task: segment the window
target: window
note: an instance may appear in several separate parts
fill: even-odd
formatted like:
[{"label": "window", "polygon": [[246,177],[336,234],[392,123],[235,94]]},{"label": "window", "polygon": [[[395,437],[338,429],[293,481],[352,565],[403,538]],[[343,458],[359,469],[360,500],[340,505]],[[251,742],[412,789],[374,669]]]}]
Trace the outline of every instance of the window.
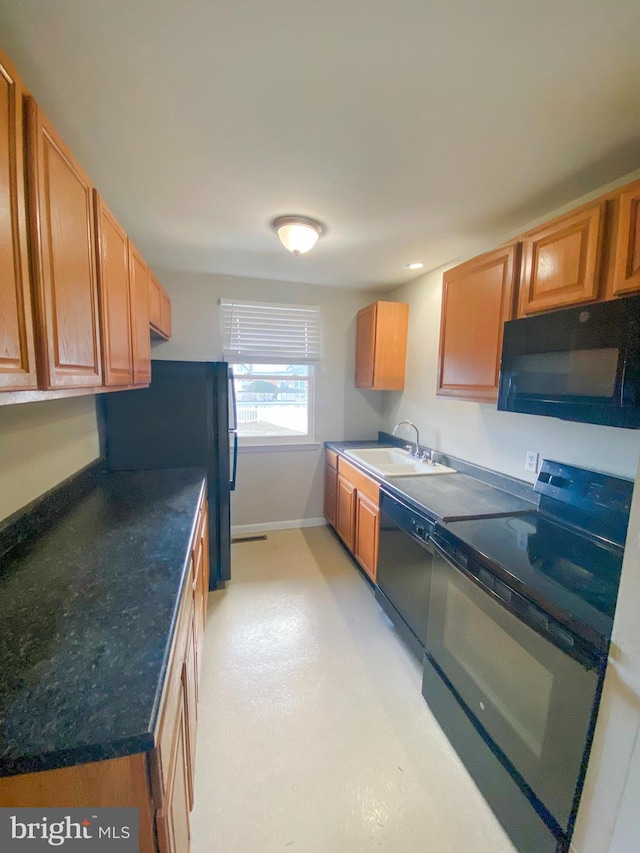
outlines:
[{"label": "window", "polygon": [[236,386],[238,433],[241,445],[274,445],[307,443],[314,440],[314,371],[320,356],[320,307],[221,300],[221,312],[224,354],[233,367]]}]

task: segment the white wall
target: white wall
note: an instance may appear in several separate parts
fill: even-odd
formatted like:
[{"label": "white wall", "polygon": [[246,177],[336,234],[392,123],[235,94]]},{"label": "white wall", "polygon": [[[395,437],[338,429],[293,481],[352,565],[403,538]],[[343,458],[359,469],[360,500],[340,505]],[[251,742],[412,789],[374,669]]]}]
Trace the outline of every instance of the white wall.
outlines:
[{"label": "white wall", "polygon": [[153,344],[152,359],[221,360],[222,344],[217,300],[221,297],[304,304],[319,304],[322,310],[323,354],[316,381],[316,447],[312,449],[253,450],[242,448],[239,455],[237,491],[232,495],[232,522],[233,526],[315,519],[322,517],[323,473],[322,441],[329,440],[375,438],[381,425],[382,395],[378,392],[361,391],[354,387],[355,319],[358,310],[378,298],[375,294],[335,288],[215,275],[175,273],[158,271],[158,277],[172,299],[172,341]]},{"label": "white wall", "polygon": [[99,443],[94,395],[0,407],[0,520],[5,518],[97,458],[99,454]]}]

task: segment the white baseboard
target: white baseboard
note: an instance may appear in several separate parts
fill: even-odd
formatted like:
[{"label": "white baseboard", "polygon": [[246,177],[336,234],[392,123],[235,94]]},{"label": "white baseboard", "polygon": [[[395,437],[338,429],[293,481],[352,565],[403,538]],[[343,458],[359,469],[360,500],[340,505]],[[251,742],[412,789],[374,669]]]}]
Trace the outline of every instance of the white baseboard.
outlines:
[{"label": "white baseboard", "polygon": [[322,517],[312,518],[298,519],[283,521],[278,521],[256,524],[234,525],[231,528],[231,535],[244,535],[269,531],[292,529],[310,527],[324,526],[328,522]]}]

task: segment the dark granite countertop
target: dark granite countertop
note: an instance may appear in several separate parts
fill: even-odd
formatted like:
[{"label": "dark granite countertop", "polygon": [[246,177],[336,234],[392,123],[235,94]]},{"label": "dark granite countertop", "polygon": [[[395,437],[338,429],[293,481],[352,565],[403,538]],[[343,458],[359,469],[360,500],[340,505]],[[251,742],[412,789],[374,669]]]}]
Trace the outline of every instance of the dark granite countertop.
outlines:
[{"label": "dark granite countertop", "polygon": [[[476,472],[480,476],[491,479],[492,483],[485,482],[467,473],[460,472],[427,476],[382,477],[347,454],[345,459],[374,479],[402,500],[406,501],[419,511],[424,512],[435,520],[447,521],[473,517],[478,515],[487,516],[529,512],[535,508],[533,491],[522,482],[521,496],[513,495],[514,483],[519,487],[519,481],[464,463],[465,472]],[[350,449],[369,447],[387,447],[398,446],[384,438],[382,433],[380,440],[326,442],[325,446],[341,454]],[[457,468],[457,461],[439,454],[438,460],[451,467]]]},{"label": "dark granite countertop", "polygon": [[153,736],[180,593],[189,557],[188,549],[205,475],[204,470],[192,469],[102,473],[91,490],[61,514],[45,531],[16,545],[0,559],[0,776],[43,770],[149,750],[154,746]]}]

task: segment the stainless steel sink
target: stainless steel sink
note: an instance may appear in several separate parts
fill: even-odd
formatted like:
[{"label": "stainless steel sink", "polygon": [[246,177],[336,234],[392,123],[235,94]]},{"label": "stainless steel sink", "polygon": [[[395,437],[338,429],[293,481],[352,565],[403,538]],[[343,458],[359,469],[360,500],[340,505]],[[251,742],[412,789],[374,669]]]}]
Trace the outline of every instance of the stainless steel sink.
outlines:
[{"label": "stainless steel sink", "polygon": [[346,455],[356,460],[366,467],[383,477],[424,476],[439,474],[455,473],[455,469],[437,463],[433,466],[412,456],[407,452],[399,449],[385,448],[355,448],[344,451]]}]

